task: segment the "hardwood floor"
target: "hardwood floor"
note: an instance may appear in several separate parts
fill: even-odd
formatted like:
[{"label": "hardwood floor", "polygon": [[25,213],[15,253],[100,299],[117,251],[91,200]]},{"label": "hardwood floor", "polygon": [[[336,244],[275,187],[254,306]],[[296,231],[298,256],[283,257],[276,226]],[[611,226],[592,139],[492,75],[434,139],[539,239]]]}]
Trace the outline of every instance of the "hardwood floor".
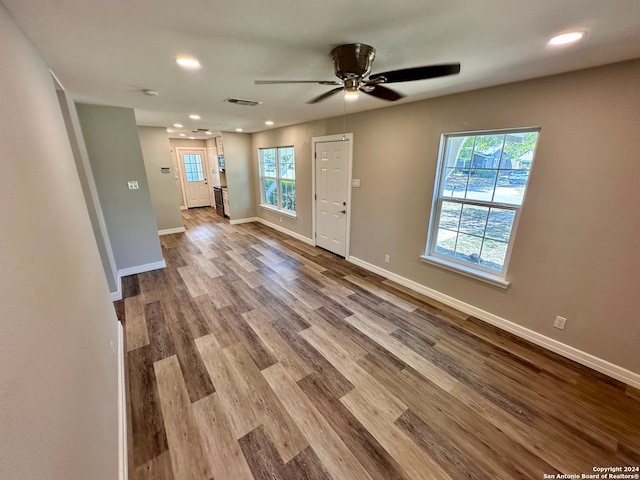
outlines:
[{"label": "hardwood floor", "polygon": [[543,479],[545,474],[593,474],[593,467],[640,466],[640,392],[381,278],[330,254],[258,224],[230,225],[207,207],[183,212],[187,233],[160,237],[168,268],[123,278],[124,299],[115,305],[125,325],[129,434],[129,478],[134,480],[351,479]]}]

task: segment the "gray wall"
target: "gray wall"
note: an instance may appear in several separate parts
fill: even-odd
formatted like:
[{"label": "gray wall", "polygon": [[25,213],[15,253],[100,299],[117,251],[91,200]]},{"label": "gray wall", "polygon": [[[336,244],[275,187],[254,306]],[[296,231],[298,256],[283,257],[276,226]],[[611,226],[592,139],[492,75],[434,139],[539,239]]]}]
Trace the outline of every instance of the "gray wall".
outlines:
[{"label": "gray wall", "polygon": [[230,216],[231,220],[238,220],[256,217],[256,207],[257,199],[254,187],[254,169],[258,158],[253,153],[250,135],[241,133],[225,133],[223,135],[225,163],[225,175],[229,198]]},{"label": "gray wall", "polygon": [[[165,230],[183,227],[180,211],[180,196],[175,179],[176,173],[166,129],[157,127],[138,127],[138,132],[150,193],[151,200],[158,229]],[[169,173],[161,173],[162,166],[170,169]]]},{"label": "gray wall", "polygon": [[80,126],[74,101],[64,90],[58,90],[57,92],[64,120],[82,188],[86,206],[91,222],[110,292],[117,292],[119,288],[119,281],[115,259],[113,253],[97,191]]},{"label": "gray wall", "polygon": [[111,346],[117,346],[119,328],[109,296],[107,284],[54,86],[48,68],[0,4],[0,113],[0,155],[3,167],[0,186],[0,479],[43,479],[58,480],[81,479],[112,480],[118,477],[118,367],[116,355]]},{"label": "gray wall", "polygon": [[[77,111],[86,145],[118,270],[138,267],[163,261],[152,204],[133,110],[126,108],[81,104],[76,104]],[[138,180],[139,190],[128,190],[127,180]]]},{"label": "gray wall", "polygon": [[[353,177],[361,179],[362,188],[353,189],[350,255],[640,374],[640,356],[636,353],[640,335],[640,298],[636,292],[640,275],[640,225],[636,192],[640,169],[636,154],[640,128],[640,91],[636,85],[640,75],[640,60],[349,115],[346,120],[346,131],[354,133]],[[424,252],[441,133],[450,132],[527,126],[543,127],[508,274],[511,285],[506,291],[421,262],[418,256]],[[257,147],[293,144],[296,148],[298,218],[287,225],[290,230],[310,238],[312,231],[311,221],[310,136],[342,133],[341,118],[254,133],[252,159],[255,196],[259,198],[257,179]],[[556,314],[569,318],[565,331],[551,327]],[[272,213],[258,207],[258,215],[277,224]],[[384,264],[384,254],[391,255],[392,264]]]}]

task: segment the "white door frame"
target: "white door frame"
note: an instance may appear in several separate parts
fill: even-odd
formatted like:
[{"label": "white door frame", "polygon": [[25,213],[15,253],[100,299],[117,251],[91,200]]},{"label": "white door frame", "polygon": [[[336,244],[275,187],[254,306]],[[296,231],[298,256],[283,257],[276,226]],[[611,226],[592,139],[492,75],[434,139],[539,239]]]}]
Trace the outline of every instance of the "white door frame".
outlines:
[{"label": "white door frame", "polygon": [[346,223],[345,244],[345,259],[349,258],[350,237],[351,203],[351,188],[352,174],[353,152],[353,133],[346,133],[340,134],[316,137],[312,137],[311,142],[312,174],[312,235],[313,245],[316,246],[316,237],[317,233],[316,226],[316,177],[315,173],[316,169],[316,160],[315,155],[317,143],[328,142],[333,142],[349,140],[349,154],[347,172],[347,198],[346,215],[347,219]]},{"label": "white door frame", "polygon": [[211,206],[215,207],[215,204],[213,200],[213,193],[212,184],[208,177],[212,177],[206,146],[198,147],[199,146],[188,147],[184,147],[176,147],[176,157],[179,175],[182,188],[182,193],[185,209],[188,209],[188,203],[186,195],[186,189],[187,187],[183,161],[181,151],[188,150],[202,150],[203,168],[209,187],[208,190],[208,195]]}]

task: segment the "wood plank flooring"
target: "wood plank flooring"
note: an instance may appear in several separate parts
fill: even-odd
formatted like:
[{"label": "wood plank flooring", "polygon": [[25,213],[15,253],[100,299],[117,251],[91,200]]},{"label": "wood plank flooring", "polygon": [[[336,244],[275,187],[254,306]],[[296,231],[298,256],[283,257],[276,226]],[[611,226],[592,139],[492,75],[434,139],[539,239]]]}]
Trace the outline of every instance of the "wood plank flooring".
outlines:
[{"label": "wood plank flooring", "polygon": [[208,207],[183,212],[186,233],[160,237],[168,268],[123,278],[124,299],[115,306],[125,326],[130,480],[304,480],[543,479],[545,475],[593,473],[593,467],[640,466],[640,395],[638,391],[385,280],[320,249],[316,249],[259,224],[231,225]]}]

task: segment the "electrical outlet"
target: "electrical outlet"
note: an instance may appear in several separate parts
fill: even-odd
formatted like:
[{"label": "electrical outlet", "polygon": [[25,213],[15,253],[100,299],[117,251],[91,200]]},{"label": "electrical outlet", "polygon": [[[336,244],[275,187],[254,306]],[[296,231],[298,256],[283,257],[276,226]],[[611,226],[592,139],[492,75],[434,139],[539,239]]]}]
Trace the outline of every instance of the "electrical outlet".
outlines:
[{"label": "electrical outlet", "polygon": [[386,263],[390,263],[390,255],[386,254],[384,257],[385,264]]},{"label": "electrical outlet", "polygon": [[556,316],[553,326],[556,328],[563,330],[565,327],[567,320],[566,318],[560,316]]},{"label": "electrical outlet", "polygon": [[279,220],[279,222],[282,223],[283,221],[283,219],[280,215]]}]

